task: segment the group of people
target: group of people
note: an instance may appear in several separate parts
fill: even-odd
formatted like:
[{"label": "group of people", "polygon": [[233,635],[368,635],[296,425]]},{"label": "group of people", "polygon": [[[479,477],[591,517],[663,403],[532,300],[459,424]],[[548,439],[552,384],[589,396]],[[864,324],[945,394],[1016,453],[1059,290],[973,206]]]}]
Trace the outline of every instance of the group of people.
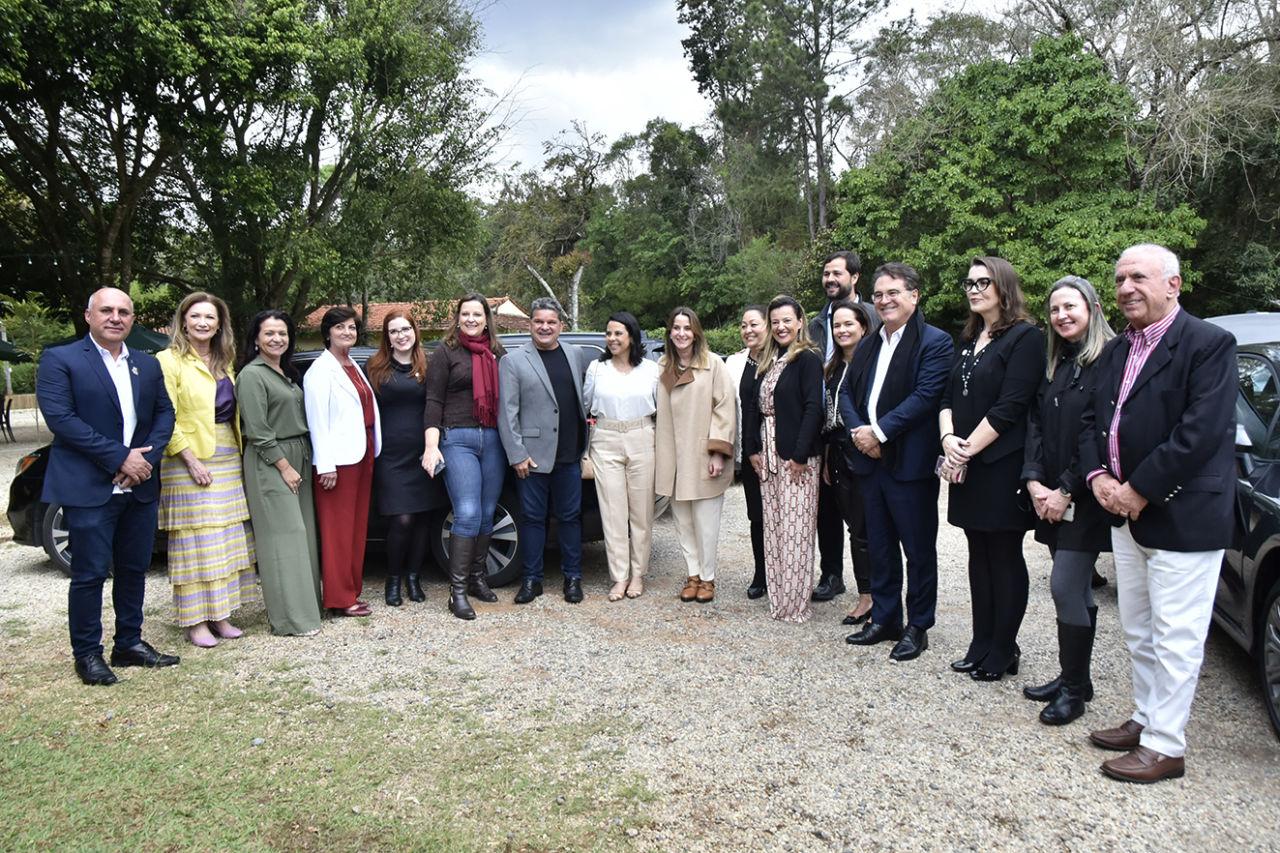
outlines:
[{"label": "group of people", "polygon": [[336,616],[370,616],[361,592],[370,505],[388,520],[386,605],[421,600],[428,513],[451,505],[448,609],[458,619],[476,619],[470,600],[497,601],[486,580],[494,512],[509,467],[517,478],[523,575],[514,603],[527,604],[543,594],[543,552],[555,519],[565,602],[582,602],[581,502],[584,477],[595,481],[614,603],[644,595],[656,496],[669,497],[686,570],[679,600],[702,604],[715,600],[718,541],[725,493],[736,477],[743,483],[754,565],[747,597],[768,597],[771,618],[796,624],[812,618],[812,603],[843,593],[844,539],[848,538],[858,599],[843,621],[859,628],[845,640],[858,647],[893,641],[891,659],[906,663],[925,652],[936,615],[939,483],[948,483],[948,521],[967,536],[973,633],[954,670],[986,683],[1019,671],[1018,635],[1030,591],[1022,540],[1029,529],[1052,553],[1060,675],[1023,692],[1044,704],[1039,719],[1054,726],[1078,719],[1093,696],[1090,661],[1097,616],[1091,581],[1099,552],[1114,551],[1122,628],[1132,657],[1136,712],[1120,727],[1091,733],[1094,744],[1127,753],[1102,765],[1113,777],[1143,782],[1183,775],[1184,728],[1203,652],[1217,573],[1231,528],[1233,339],[1179,309],[1179,260],[1163,247],[1143,244],[1125,251],[1116,267],[1116,299],[1129,327],[1115,336],[1091,283],[1069,275],[1051,287],[1044,333],[1027,309],[1018,275],[1004,258],[975,257],[962,283],[971,312],[957,345],[920,313],[920,276],[906,263],[885,263],[870,276],[871,311],[855,292],[862,265],[854,251],[837,252],[823,266],[827,304],[810,319],[790,295],[743,311],[743,350],[723,360],[710,351],[696,311],[679,306],[668,317],[661,360],[647,360],[638,321],[625,310],[610,315],[600,359],[560,343],[564,312],[551,297],[532,302],[530,343],[507,354],[495,333],[488,301],[471,292],[457,301],[450,333],[428,359],[411,316],[389,312],[378,349],[362,371],[350,358],[361,328],[352,308],[332,307],[320,323],[325,346],[300,383],[293,359],[297,333],[287,313],[269,309],[252,318],[238,361],[226,304],[209,293],[191,293],[176,310],[171,347],[156,359],[126,348],[133,308],[125,293],[106,287],[90,299],[85,340],[46,351],[37,375],[39,403],[55,436],[43,499],[64,505],[72,546],[70,625],[76,672],[89,685],[114,682],[101,645],[101,595],[108,568],[115,569],[113,666],[177,664],[141,639],[143,577],[157,526],[167,531],[175,615],[194,646],[208,647],[242,634],[230,619],[257,576],[274,634],[316,634],[325,608]]}]

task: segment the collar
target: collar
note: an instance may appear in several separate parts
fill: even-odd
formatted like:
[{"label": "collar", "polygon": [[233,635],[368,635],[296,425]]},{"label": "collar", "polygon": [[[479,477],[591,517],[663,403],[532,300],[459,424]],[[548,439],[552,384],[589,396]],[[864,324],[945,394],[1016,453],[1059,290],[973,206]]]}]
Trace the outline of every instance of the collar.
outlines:
[{"label": "collar", "polygon": [[1180,312],[1180,304],[1175,304],[1173,310],[1165,317],[1153,324],[1139,330],[1130,326],[1126,328],[1125,333],[1131,344],[1141,339],[1146,345],[1153,345],[1158,342],[1174,321]]},{"label": "collar", "polygon": [[879,331],[879,335],[884,343],[888,345],[901,340],[907,326],[905,322],[902,326],[892,333],[887,333],[885,326],[881,325]]},{"label": "collar", "polygon": [[[99,345],[90,333],[89,337],[90,341],[104,359],[108,358],[116,361],[115,357],[105,348]],[[127,359],[129,355],[129,350],[126,343],[122,340],[120,359]]]}]

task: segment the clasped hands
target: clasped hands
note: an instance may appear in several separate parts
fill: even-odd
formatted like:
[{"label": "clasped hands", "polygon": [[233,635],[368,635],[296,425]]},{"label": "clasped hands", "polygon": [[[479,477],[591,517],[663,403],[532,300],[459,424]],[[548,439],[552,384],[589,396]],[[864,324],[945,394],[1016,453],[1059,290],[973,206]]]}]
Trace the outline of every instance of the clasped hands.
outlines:
[{"label": "clasped hands", "polygon": [[[800,482],[808,466],[803,463],[798,463],[789,459],[783,460],[782,469],[787,472],[793,482]],[[749,460],[759,479],[762,483],[768,479],[769,472],[764,460],[763,454],[757,453],[749,456]],[[711,476],[718,476],[717,473]]]},{"label": "clasped hands", "polygon": [[872,428],[864,425],[850,431],[852,441],[856,449],[870,458],[875,459],[881,458],[882,452],[881,443]]},{"label": "clasped hands", "polygon": [[152,445],[138,448],[132,448],[113,478],[113,484],[122,488],[132,488],[149,479],[152,474],[152,465],[145,458],[145,454],[153,450]]},{"label": "clasped hands", "polygon": [[1034,512],[1040,519],[1053,523],[1061,521],[1068,507],[1071,503],[1071,497],[1063,494],[1060,490],[1048,488],[1038,481],[1030,479],[1027,484],[1027,488],[1032,500]]},{"label": "clasped hands", "polygon": [[1130,520],[1137,520],[1149,502],[1128,483],[1121,483],[1109,473],[1101,473],[1090,482],[1091,489],[1099,504],[1107,511]]},{"label": "clasped hands", "polygon": [[940,477],[950,483],[957,483],[962,471],[969,462],[972,456],[969,450],[970,442],[954,434],[949,434],[942,439],[941,444],[944,460],[939,472]]}]

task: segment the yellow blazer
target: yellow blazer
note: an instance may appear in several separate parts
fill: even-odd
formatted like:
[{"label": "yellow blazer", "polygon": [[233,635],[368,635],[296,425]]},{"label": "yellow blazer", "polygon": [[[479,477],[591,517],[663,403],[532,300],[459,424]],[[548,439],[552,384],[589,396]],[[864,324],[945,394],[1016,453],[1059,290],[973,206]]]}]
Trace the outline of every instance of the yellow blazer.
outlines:
[{"label": "yellow blazer", "polygon": [[[170,442],[166,448],[166,454],[173,456],[188,448],[201,460],[212,458],[216,449],[215,434],[215,411],[216,381],[202,359],[193,353],[180,356],[169,348],[157,354],[164,377],[166,389],[175,411],[175,424]],[[233,417],[231,423],[236,435],[237,447],[243,449],[238,417]],[[228,375],[234,383],[234,371],[228,366]]]}]

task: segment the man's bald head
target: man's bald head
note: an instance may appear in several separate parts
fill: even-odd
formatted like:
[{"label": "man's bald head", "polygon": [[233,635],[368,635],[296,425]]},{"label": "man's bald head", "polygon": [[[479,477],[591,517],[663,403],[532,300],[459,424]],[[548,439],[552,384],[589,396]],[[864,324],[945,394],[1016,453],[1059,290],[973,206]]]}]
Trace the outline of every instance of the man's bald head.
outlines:
[{"label": "man's bald head", "polygon": [[121,344],[131,331],[134,319],[133,304],[129,295],[121,289],[105,287],[96,291],[90,296],[85,313],[85,318],[93,338],[101,346],[114,354],[119,354]]}]

